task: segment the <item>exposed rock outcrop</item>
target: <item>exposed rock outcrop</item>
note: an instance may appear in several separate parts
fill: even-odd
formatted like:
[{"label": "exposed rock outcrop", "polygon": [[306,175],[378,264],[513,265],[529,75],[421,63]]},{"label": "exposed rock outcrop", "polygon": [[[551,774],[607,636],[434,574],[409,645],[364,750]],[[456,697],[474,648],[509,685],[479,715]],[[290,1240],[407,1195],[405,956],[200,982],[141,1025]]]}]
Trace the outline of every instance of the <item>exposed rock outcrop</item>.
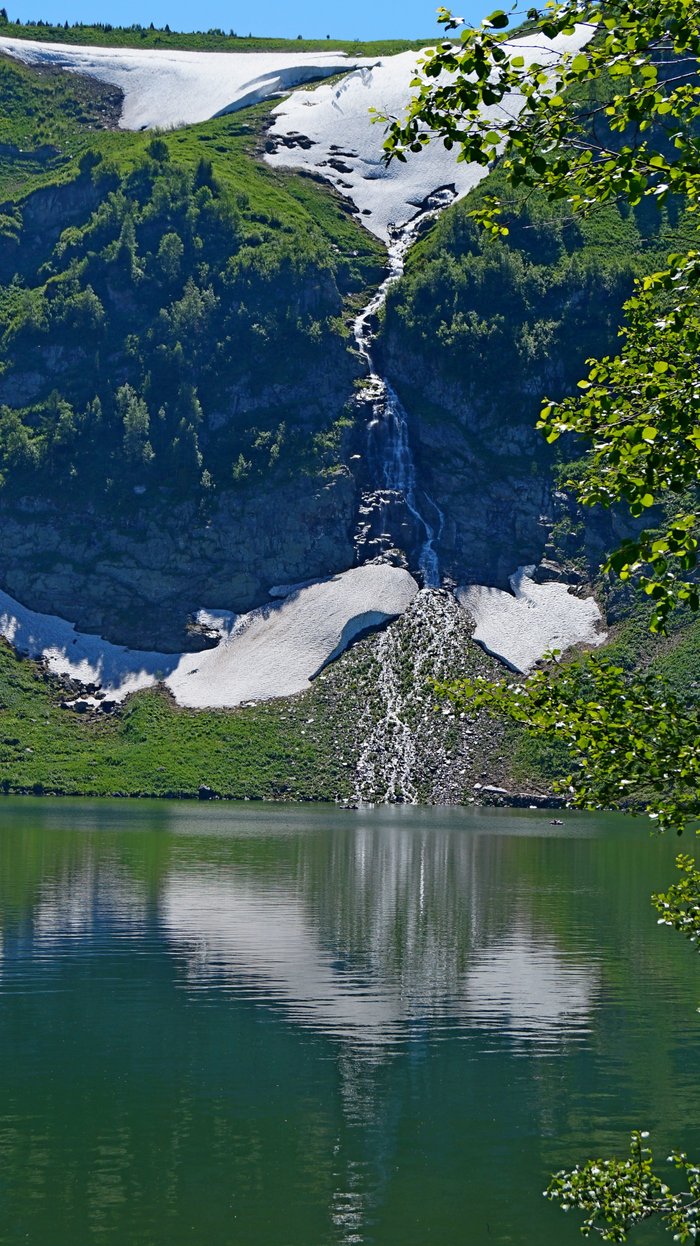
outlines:
[{"label": "exposed rock outcrop", "polygon": [[355,512],[355,486],[349,474],[339,474],[324,482],[304,476],[276,487],[274,491],[246,489],[221,495],[206,516],[192,502],[170,507],[134,506],[128,515],[115,514],[113,525],[96,521],[95,514],[77,509],[66,515],[36,499],[2,512],[3,539],[0,548],[0,583],[7,592],[35,610],[67,617],[82,631],[97,633],[114,643],[172,652],[197,647],[187,635],[188,617],[205,604],[241,613],[268,601],[269,586],[321,577],[351,567],[354,556],[352,534]]}]

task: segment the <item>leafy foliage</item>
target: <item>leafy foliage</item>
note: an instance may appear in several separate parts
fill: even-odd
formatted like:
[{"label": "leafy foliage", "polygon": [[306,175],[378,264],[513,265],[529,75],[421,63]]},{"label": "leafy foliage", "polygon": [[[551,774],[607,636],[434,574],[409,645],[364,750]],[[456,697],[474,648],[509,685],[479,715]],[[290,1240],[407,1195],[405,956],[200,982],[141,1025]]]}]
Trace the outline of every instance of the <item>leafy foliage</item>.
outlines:
[{"label": "leafy foliage", "polygon": [[[537,188],[549,198],[585,215],[605,203],[624,201],[634,208],[647,198],[662,206],[678,195],[694,210],[700,194],[700,155],[696,135],[700,90],[695,80],[700,54],[700,6],[694,1],[670,6],[614,0],[601,6],[584,0],[569,0],[529,14],[534,29],[550,39],[586,30],[585,46],[552,62],[544,55],[527,64],[516,44],[505,43],[501,34],[511,19],[498,9],[477,28],[463,30],[460,43],[446,42],[426,53],[405,118],[393,120],[386,143],[387,158],[404,159],[437,137],[459,151],[459,158],[489,167],[498,156],[505,179],[515,188]],[[565,430],[591,438],[596,450],[580,492],[582,499],[608,504],[627,499],[636,511],[650,507],[666,493],[698,482],[698,407],[690,376],[682,387],[671,383],[682,373],[684,350],[692,354],[696,328],[695,253],[673,257],[668,270],[646,281],[630,304],[626,352],[617,360],[594,361],[584,395],[578,402],[546,403],[540,421],[551,439]],[[655,627],[663,627],[674,603],[694,599],[692,586],[678,571],[692,571],[698,555],[693,512],[675,517],[667,548],[654,548],[647,534],[609,560],[609,568],[629,576],[644,568],[645,587],[656,599]],[[495,237],[508,235],[500,201],[491,197],[474,215]],[[441,20],[449,32],[458,28],[462,20],[441,9]]]},{"label": "leafy foliage", "polygon": [[555,1174],[546,1192],[547,1197],[560,1203],[564,1210],[576,1209],[585,1213],[582,1229],[584,1237],[596,1232],[604,1242],[625,1242],[630,1231],[650,1219],[658,1219],[677,1241],[684,1242],[695,1239],[700,1229],[700,1167],[681,1152],[673,1152],[667,1160],[684,1179],[685,1189],[675,1193],[655,1170],[653,1153],[645,1143],[648,1133],[636,1131],[631,1134],[630,1156],[625,1159],[594,1159],[582,1166]]},{"label": "leafy foliage", "polygon": [[[697,284],[700,277],[700,257],[694,252],[670,257],[669,269],[644,279],[636,296],[626,303],[628,323],[623,330],[625,348],[619,356],[592,362],[587,379],[578,382],[584,396],[544,406],[538,426],[551,442],[570,430],[588,437],[594,445],[575,488],[584,504],[609,506],[623,498],[637,517],[667,493],[681,494],[697,481],[700,444],[700,408],[696,365],[700,330]],[[680,513],[660,537],[644,532],[635,540],[624,543],[607,561],[605,570],[617,571],[624,580],[640,572],[642,585],[655,602],[651,630],[664,629],[674,604],[687,601],[697,611],[699,603],[697,585],[680,577],[678,571],[692,571],[698,559],[697,516]],[[672,292],[673,306],[663,307]]]},{"label": "leafy foliage", "polygon": [[621,667],[594,656],[558,669],[551,664],[535,672],[527,681],[497,682],[479,680],[437,685],[438,692],[447,697],[461,710],[481,708],[503,714],[526,727],[566,746],[571,770],[566,777],[554,784],[576,808],[645,810],[665,829],[681,829],[689,819],[700,818],[700,708],[668,692],[656,676],[645,674],[630,678]]},{"label": "leafy foliage", "polygon": [[652,898],[653,903],[659,914],[659,923],[671,927],[685,936],[692,942],[696,942],[700,936],[700,870],[696,861],[688,854],[680,854],[675,863],[682,877],[664,893],[657,893]]}]

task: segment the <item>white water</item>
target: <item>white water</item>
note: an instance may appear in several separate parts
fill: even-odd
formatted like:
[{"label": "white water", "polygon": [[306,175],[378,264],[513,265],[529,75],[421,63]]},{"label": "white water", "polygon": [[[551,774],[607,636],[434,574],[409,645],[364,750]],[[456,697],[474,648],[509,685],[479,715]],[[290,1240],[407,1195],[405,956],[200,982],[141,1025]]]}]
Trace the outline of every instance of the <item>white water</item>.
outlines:
[{"label": "white water", "polygon": [[407,413],[393,387],[376,370],[372,347],[375,336],[374,319],[386,300],[389,290],[404,273],[406,255],[424,223],[436,217],[454,198],[454,190],[444,189],[432,193],[424,207],[405,225],[391,229],[388,251],[388,269],[386,278],[370,301],[357,317],[353,326],[354,337],[369,374],[365,395],[372,412],[367,428],[370,462],[375,462],[378,476],[377,485],[401,495],[424,535],[418,555],[418,566],[425,587],[440,587],[440,574],[438,557],[435,547],[443,527],[444,515],[433,499],[423,490],[418,491],[415,464],[410,443]]}]

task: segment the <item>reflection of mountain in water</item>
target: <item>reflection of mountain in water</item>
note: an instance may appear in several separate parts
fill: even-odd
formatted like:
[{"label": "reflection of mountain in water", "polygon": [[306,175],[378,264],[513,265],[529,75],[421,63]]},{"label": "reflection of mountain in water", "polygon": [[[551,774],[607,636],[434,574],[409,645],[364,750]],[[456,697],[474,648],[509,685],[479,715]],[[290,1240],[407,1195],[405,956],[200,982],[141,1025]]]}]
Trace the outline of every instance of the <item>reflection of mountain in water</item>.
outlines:
[{"label": "reflection of mountain in water", "polygon": [[171,872],[163,892],[162,919],[168,938],[186,956],[191,986],[232,989],[283,1008],[296,1022],[341,1039],[366,1045],[386,1045],[411,1037],[416,1025],[436,1034],[480,1026],[547,1045],[585,1034],[597,979],[595,967],[558,949],[556,940],[531,919],[521,897],[504,913],[502,893],[493,914],[488,903],[499,894],[498,854],[485,836],[387,833],[363,830],[327,838],[328,853],[320,869],[315,838],[306,837],[293,877],[266,879],[253,870],[237,867]]},{"label": "reflection of mountain in water", "polygon": [[231,992],[273,1007],[301,1027],[329,1036],[338,1044],[336,1056],[342,1115],[333,1155],[334,1191],[327,1208],[336,1242],[345,1246],[363,1242],[385,1198],[399,1146],[404,1109],[390,1091],[384,1066],[394,1053],[407,1046],[415,1060],[427,1055],[429,1040],[484,1029],[499,1043],[504,1035],[549,1050],[586,1035],[597,979],[597,969],[562,952],[552,934],[539,928],[522,896],[513,895],[498,842],[483,835],[362,829],[300,837],[284,868],[269,855],[267,871],[255,862],[170,870],[159,909],[168,941],[186,959],[188,987],[195,992]]},{"label": "reflection of mountain in water", "polygon": [[38,885],[30,919],[36,952],[49,955],[54,942],[97,938],[150,939],[175,951],[191,989],[221,990],[282,1009],[295,1023],[363,1048],[365,1056],[421,1034],[426,1038],[468,1032],[475,1028],[548,1047],[585,1036],[599,975],[589,956],[570,955],[532,910],[532,894],[499,836],[359,823],[320,834],[304,831],[293,838],[270,835],[195,840],[194,854],[187,840],[174,841],[159,866],[157,883],[137,882],[123,861],[87,850],[87,840],[71,864],[65,860]]},{"label": "reflection of mountain in water", "polygon": [[[415,1246],[419,1242],[521,1242],[560,1242],[559,1223],[550,1229],[538,1196],[547,1173],[581,1152],[580,1130],[613,1151],[621,1122],[653,1119],[690,1129],[697,1114],[693,1042],[679,1022],[697,998],[692,969],[683,977],[668,945],[649,928],[647,895],[673,855],[654,840],[632,844],[620,831],[587,839],[585,819],[552,834],[539,816],[402,809],[356,812],[150,805],[100,806],[24,802],[0,840],[0,1088],[4,1183],[12,1200],[9,1212],[33,1240],[46,1240],[47,1213],[66,1230],[57,1246],[85,1240],[81,1208],[88,1206],[115,1241],[145,1240],[163,1246],[194,1224],[196,1240],[262,1242],[269,1246]],[[503,1206],[504,1172],[515,1210]],[[657,1077],[648,1082],[650,1039]]]}]

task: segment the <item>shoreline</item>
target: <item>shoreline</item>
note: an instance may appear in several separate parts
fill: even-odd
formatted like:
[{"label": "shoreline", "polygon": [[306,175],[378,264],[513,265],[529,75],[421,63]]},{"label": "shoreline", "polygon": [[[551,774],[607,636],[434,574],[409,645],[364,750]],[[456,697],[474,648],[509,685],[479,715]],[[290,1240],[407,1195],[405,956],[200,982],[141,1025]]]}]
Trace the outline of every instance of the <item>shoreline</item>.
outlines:
[{"label": "shoreline", "polygon": [[399,807],[451,809],[494,808],[562,809],[567,807],[566,800],[554,794],[544,795],[499,792],[489,793],[486,800],[477,798],[464,802],[359,801],[343,800],[309,796],[291,797],[287,795],[276,797],[255,795],[249,796],[224,796],[203,785],[198,792],[190,791],[148,792],[130,793],[119,791],[104,793],[49,790],[39,783],[31,787],[6,788],[0,784],[0,801],[16,798],[33,798],[41,800],[131,800],[178,801],[202,803],[213,802],[231,804],[249,803],[271,805],[322,805],[351,812],[365,809]]}]

